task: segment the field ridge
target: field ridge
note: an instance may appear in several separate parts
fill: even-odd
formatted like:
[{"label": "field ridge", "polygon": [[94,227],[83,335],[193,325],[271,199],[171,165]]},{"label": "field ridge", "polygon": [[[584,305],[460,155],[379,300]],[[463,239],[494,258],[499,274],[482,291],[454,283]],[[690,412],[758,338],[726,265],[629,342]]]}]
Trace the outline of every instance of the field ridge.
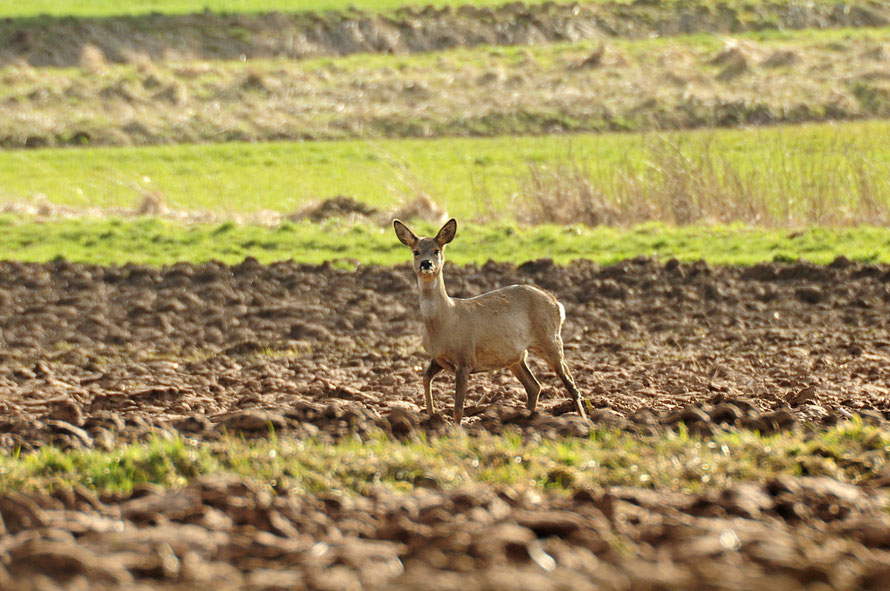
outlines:
[{"label": "field ridge", "polygon": [[25,62],[33,66],[71,67],[80,64],[82,48],[89,45],[101,51],[107,61],[130,62],[137,56],[147,56],[153,60],[178,59],[229,60],[283,57],[300,59],[313,56],[364,53],[402,54],[483,45],[524,45],[592,39],[660,37],[696,33],[738,33],[746,31],[890,26],[890,7],[871,2],[759,3],[742,5],[732,2],[711,3],[700,0],[690,3],[613,3],[524,5],[520,3],[489,7],[402,8],[386,15],[356,10],[320,13],[218,14],[211,12],[187,15],[154,14],[97,18],[50,17],[8,18],[0,22],[0,66]]}]

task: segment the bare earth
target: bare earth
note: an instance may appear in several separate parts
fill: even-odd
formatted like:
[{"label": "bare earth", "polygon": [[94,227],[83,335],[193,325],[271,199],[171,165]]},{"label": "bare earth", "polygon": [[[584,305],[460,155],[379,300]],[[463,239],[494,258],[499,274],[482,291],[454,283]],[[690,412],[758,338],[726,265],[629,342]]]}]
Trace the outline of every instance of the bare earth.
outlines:
[{"label": "bare earth", "polygon": [[[146,485],[123,497],[98,497],[86,490],[0,495],[0,589],[104,588],[331,589],[383,588],[500,589],[882,589],[890,587],[890,522],[881,486],[855,487],[827,479],[780,477],[773,482],[739,485],[720,494],[690,495],[617,487],[580,491],[573,499],[495,487],[352,498],[267,491],[237,479],[209,476],[169,493]],[[224,431],[264,437],[270,421],[281,436],[335,438],[379,430],[401,436],[448,431],[448,419],[423,416],[417,304],[408,268],[359,268],[354,271],[282,263],[265,267],[250,260],[238,266],[179,264],[169,268],[0,263],[0,445],[5,453],[50,443],[86,449],[173,431],[201,440],[217,440]],[[666,429],[682,420],[702,434],[726,424],[763,431],[830,424],[859,412],[870,422],[883,423],[890,408],[890,267],[838,261],[827,267],[798,263],[722,269],[641,259],[601,268],[585,261],[558,268],[548,261],[445,269],[451,295],[467,296],[510,283],[533,282],[554,292],[567,307],[566,354],[581,391],[591,401],[593,422],[643,433]],[[508,372],[472,376],[466,430],[500,432],[508,425],[546,437],[585,435],[588,429],[572,413],[554,375],[539,364],[532,367],[546,385],[540,414],[523,412],[524,391]],[[446,374],[433,385],[440,405],[450,408],[452,385]]]}]

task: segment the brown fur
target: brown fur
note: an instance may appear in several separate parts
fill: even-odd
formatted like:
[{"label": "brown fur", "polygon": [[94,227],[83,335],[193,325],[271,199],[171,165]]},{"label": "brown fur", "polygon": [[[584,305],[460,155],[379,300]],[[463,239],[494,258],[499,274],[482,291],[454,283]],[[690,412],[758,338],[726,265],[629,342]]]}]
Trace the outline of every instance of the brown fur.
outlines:
[{"label": "brown fur", "polygon": [[394,220],[393,226],[399,240],[411,249],[414,256],[414,269],[418,284],[421,314],[424,324],[423,344],[432,359],[424,375],[424,397],[429,414],[436,412],[431,390],[432,379],[445,368],[456,374],[454,418],[457,424],[461,422],[468,375],[475,372],[509,368],[526,388],[528,409],[534,412],[541,387],[527,365],[527,350],[535,351],[556,371],[571,396],[580,415],[586,416],[581,399],[564,359],[563,345],[560,332],[564,316],[562,306],[552,294],[530,285],[512,285],[471,298],[463,299],[448,296],[442,275],[445,247],[456,235],[456,221],[452,219],[445,224],[434,238],[418,237],[402,221]]}]

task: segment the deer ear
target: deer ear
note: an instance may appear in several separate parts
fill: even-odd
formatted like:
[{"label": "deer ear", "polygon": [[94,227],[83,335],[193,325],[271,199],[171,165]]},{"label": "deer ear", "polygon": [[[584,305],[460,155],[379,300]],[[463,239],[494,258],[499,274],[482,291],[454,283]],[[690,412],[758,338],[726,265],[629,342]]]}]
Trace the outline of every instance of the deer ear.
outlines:
[{"label": "deer ear", "polygon": [[393,221],[393,228],[399,240],[404,244],[412,249],[418,240],[418,238],[404,223],[397,219]]},{"label": "deer ear", "polygon": [[456,220],[452,218],[444,224],[434,239],[442,246],[451,242],[455,237],[457,226]]}]

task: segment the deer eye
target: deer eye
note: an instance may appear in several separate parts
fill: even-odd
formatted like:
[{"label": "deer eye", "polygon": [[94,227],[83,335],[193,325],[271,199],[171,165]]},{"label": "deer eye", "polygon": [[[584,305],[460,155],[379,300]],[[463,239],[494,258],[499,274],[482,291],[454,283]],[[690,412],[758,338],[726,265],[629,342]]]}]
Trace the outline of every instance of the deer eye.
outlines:
[{"label": "deer eye", "polygon": [[416,257],[420,255],[419,251],[415,250],[414,249],[413,254]]},{"label": "deer eye", "polygon": [[438,255],[440,252],[437,248],[434,252],[434,255]]}]

